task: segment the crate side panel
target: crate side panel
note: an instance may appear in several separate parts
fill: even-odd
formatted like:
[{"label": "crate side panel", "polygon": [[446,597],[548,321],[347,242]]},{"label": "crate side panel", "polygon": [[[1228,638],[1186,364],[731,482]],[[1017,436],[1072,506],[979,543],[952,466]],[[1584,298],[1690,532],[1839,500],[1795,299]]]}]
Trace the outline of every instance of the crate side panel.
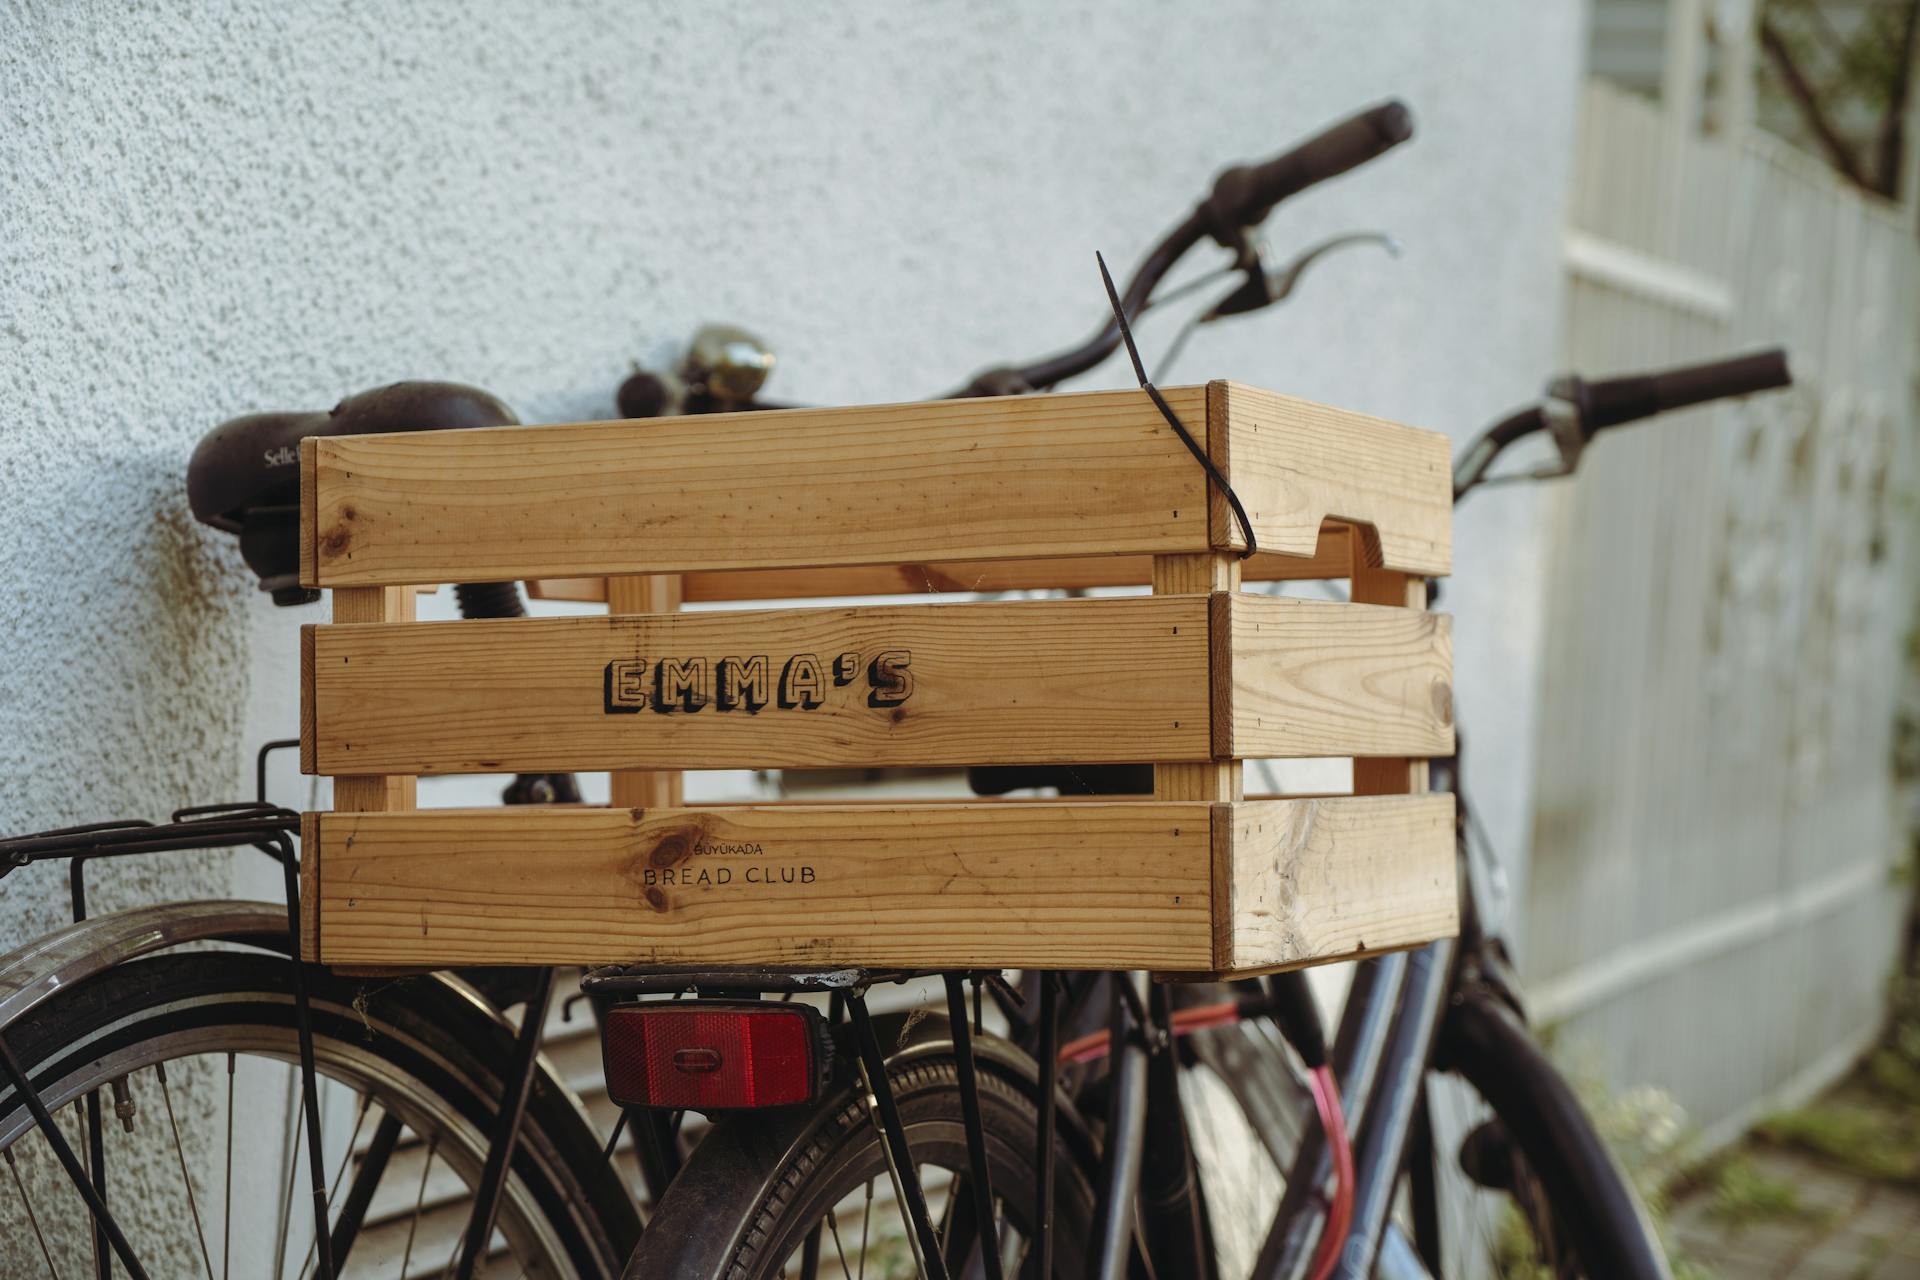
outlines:
[{"label": "crate side panel", "polygon": [[1197,596],[829,608],[322,627],[314,637],[315,756],[320,773],[439,773],[619,769],[830,767],[1205,760],[1211,756],[1207,600]]},{"label": "crate side panel", "polygon": [[1412,946],[1458,933],[1458,890],[1454,842],[1453,799],[1449,794],[1248,801],[1234,806],[1231,837],[1224,849],[1231,862],[1231,946],[1223,967],[1237,971],[1273,969]]},{"label": "crate side panel", "polygon": [[[337,437],[317,441],[315,574],[322,585],[429,582],[1186,551],[1204,551],[1208,542],[1205,476],[1142,393],[1122,391],[833,409],[755,412],[626,422]],[[1166,394],[1189,414],[1204,414],[1204,388],[1175,388]]]},{"label": "crate side panel", "polygon": [[[1450,443],[1446,436],[1236,383],[1224,383],[1215,398],[1216,412],[1225,415],[1227,467],[1232,486],[1247,509],[1262,550],[1304,556],[1314,553],[1325,520],[1345,520],[1370,527],[1385,568],[1439,576],[1450,572],[1452,499]],[[1221,546],[1244,546],[1238,527],[1215,513],[1215,537]]]},{"label": "crate side panel", "polygon": [[1220,753],[1244,759],[1337,756],[1440,756],[1453,751],[1450,617],[1422,610],[1240,595],[1230,597],[1232,691],[1230,713],[1216,718],[1216,732],[1225,731]]},{"label": "crate side panel", "polygon": [[319,928],[326,962],[337,964],[733,963],[1020,967],[1205,968],[1211,961],[1210,816],[1206,804],[981,804],[895,806],[762,806],[652,810],[455,810],[319,816]]}]

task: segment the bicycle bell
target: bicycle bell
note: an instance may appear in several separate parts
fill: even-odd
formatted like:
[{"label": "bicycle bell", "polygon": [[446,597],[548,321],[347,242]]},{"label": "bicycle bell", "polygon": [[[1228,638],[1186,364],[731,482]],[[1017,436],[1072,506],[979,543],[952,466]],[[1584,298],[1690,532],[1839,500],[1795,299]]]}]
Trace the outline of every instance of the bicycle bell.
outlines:
[{"label": "bicycle bell", "polygon": [[777,361],[774,352],[757,337],[736,326],[711,324],[702,327],[693,335],[681,372],[689,387],[723,403],[736,404],[749,402],[765,383]]}]

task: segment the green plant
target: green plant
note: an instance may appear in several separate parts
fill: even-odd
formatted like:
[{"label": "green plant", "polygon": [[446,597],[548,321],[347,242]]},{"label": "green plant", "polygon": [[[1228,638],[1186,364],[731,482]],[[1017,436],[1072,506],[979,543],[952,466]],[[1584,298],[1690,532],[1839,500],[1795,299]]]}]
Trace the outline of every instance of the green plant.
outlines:
[{"label": "green plant", "polygon": [[1827,1215],[1805,1203],[1796,1184],[1766,1171],[1749,1158],[1737,1154],[1715,1162],[1710,1181],[1712,1191],[1708,1211],[1711,1216],[1728,1224],[1743,1225],[1762,1220],[1804,1220],[1821,1218]]},{"label": "green plant", "polygon": [[1756,1131],[1762,1139],[1807,1151],[1868,1179],[1898,1183],[1920,1183],[1920,1127],[1912,1117],[1863,1101],[1820,1100],[1798,1110],[1769,1117]]}]

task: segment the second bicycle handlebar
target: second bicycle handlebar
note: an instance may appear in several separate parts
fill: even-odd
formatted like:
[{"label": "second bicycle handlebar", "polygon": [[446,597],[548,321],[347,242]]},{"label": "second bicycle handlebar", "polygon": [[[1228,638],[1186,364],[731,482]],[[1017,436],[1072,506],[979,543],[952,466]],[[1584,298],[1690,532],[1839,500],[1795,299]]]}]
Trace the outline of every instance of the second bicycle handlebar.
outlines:
[{"label": "second bicycle handlebar", "polygon": [[1735,397],[1792,385],[1785,350],[1776,347],[1742,356],[1650,373],[1579,384],[1579,404],[1586,433],[1718,399]]},{"label": "second bicycle handlebar", "polygon": [[[1563,470],[1533,474],[1564,474],[1573,468],[1581,448],[1600,430],[1720,399],[1739,397],[1793,384],[1785,350],[1776,347],[1739,356],[1669,369],[1590,382],[1572,375],[1556,380],[1549,393],[1551,400],[1570,406],[1578,437],[1563,440],[1557,427],[1554,433],[1562,455]],[[1486,480],[1493,461],[1510,445],[1529,434],[1550,429],[1547,407],[1537,404],[1518,411],[1492,426],[1461,453],[1455,466],[1455,501]]]}]

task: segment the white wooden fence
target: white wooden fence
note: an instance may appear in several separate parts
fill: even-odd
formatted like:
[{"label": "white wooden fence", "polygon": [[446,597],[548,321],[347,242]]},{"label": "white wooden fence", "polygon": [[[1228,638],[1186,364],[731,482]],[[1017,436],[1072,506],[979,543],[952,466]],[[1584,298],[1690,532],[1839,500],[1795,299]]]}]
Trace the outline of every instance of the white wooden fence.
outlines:
[{"label": "white wooden fence", "polygon": [[1600,1068],[1618,1085],[1650,1083],[1669,1089],[1713,1142],[1764,1108],[1832,1079],[1878,1030],[1907,898],[1908,833],[1896,810],[1892,765],[1895,708],[1915,594],[1910,501],[1917,284],[1911,211],[1864,198],[1815,162],[1757,133],[1721,141],[1674,128],[1653,104],[1596,83],[1587,94],[1567,244],[1566,365],[1591,377],[1780,344],[1789,347],[1795,390],[1604,436],[1556,499],[1532,848],[1523,905],[1522,954],[1542,1022],[1558,1026],[1562,1052]]}]

